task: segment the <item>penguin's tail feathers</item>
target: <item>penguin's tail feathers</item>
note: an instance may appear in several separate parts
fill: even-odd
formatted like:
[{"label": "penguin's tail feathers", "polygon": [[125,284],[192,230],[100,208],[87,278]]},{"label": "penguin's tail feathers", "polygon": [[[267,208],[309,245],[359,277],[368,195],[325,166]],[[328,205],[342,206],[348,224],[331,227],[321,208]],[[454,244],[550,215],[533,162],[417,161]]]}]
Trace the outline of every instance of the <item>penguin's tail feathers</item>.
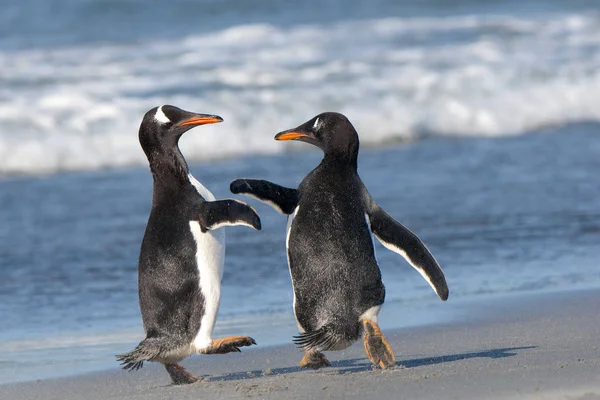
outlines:
[{"label": "penguin's tail feathers", "polygon": [[296,336],[294,336],[293,341],[297,346],[305,351],[315,349],[319,351],[336,350],[341,350],[347,348],[356,341],[360,337],[361,333],[359,324],[352,326],[342,327],[332,324],[327,324],[314,331],[307,331]]},{"label": "penguin's tail feathers", "polygon": [[137,370],[143,367],[144,361],[148,361],[156,357],[160,352],[160,347],[156,345],[156,338],[146,338],[140,342],[136,348],[130,352],[118,355],[116,355],[117,361],[121,362],[122,368],[126,370],[133,371]]},{"label": "penguin's tail feathers", "polygon": [[130,352],[124,354],[116,355],[117,361],[121,362],[122,368],[126,370],[133,371],[142,368],[145,361],[156,361],[155,359],[160,356],[167,354],[183,346],[183,344],[178,340],[173,340],[173,338],[169,338],[158,336],[153,336],[151,337],[147,337],[141,341],[135,349]]}]

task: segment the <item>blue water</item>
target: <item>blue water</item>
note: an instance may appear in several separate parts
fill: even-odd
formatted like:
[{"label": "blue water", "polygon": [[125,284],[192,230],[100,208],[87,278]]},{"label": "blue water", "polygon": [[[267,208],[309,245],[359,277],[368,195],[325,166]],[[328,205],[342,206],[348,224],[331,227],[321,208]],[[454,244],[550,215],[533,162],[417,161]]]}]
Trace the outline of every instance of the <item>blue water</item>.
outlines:
[{"label": "blue water", "polygon": [[0,1],[0,175],[33,174],[146,164],[134,133],[141,115],[157,104],[173,103],[187,109],[219,114],[227,123],[203,128],[203,134],[188,136],[188,159],[203,161],[255,154],[281,154],[287,146],[272,141],[272,132],[283,126],[292,126],[327,109],[349,114],[361,133],[364,144],[377,145],[432,136],[473,137],[501,137],[568,123],[600,120],[600,10],[596,1],[468,1],[433,0],[414,2],[352,0],[348,2],[329,0],[299,2],[231,0],[227,1],[41,0],[22,2]]},{"label": "blue water", "polygon": [[[393,1],[306,1],[295,5],[274,1],[110,1],[106,0],[1,2],[0,27],[0,383],[57,376],[117,367],[112,355],[130,349],[143,335],[137,302],[136,260],[151,201],[151,178],[136,136],[142,113],[157,104],[172,103],[193,111],[218,113],[226,123],[195,129],[182,138],[181,146],[195,176],[219,197],[229,197],[228,182],[237,177],[260,177],[293,187],[320,161],[320,153],[297,143],[277,143],[271,139],[276,132],[297,125],[324,110],[343,111],[356,124],[362,143],[358,170],[378,204],[421,236],[445,269],[452,299],[476,299],[480,296],[600,286],[600,107],[600,13],[594,1],[424,1],[403,5]],[[287,343],[296,330],[291,311],[292,296],[284,244],[285,218],[264,205],[254,203],[264,222],[261,233],[244,228],[229,228],[222,304],[215,334],[242,334],[254,336],[261,345]],[[426,317],[443,315],[444,308],[424,280],[399,257],[378,245],[377,251],[388,293],[382,319],[385,328],[435,322]]]}]

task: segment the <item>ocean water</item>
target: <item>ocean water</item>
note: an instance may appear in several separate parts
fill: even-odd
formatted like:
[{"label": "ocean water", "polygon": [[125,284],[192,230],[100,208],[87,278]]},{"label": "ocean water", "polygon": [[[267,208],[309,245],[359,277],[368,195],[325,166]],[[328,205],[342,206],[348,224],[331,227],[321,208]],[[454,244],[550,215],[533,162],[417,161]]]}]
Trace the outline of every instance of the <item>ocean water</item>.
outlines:
[{"label": "ocean water", "polygon": [[[151,202],[151,176],[136,137],[142,114],[155,105],[170,103],[192,111],[215,113],[225,118],[225,123],[192,129],[180,144],[194,175],[219,197],[231,197],[227,184],[237,176],[265,178],[294,188],[322,156],[301,143],[276,143],[272,138],[276,132],[296,125],[327,109],[345,113],[358,129],[362,145],[358,170],[374,198],[383,208],[423,238],[444,269],[451,292],[449,301],[476,300],[482,296],[600,286],[600,11],[596,1],[470,1],[426,0],[403,5],[390,0],[341,2],[332,0],[298,2],[234,0],[175,1],[39,0],[18,3],[0,0],[0,205],[0,383],[46,378],[117,367],[112,355],[131,349],[143,336],[137,301],[137,257]],[[222,303],[215,334],[250,334],[262,345],[288,343],[296,330],[284,242],[285,218],[264,205],[245,199],[255,206],[264,222],[261,233],[243,227],[229,228]],[[451,317],[423,279],[399,257],[376,244],[388,297],[381,317],[384,328],[424,324]]]},{"label": "ocean water", "polygon": [[504,136],[572,122],[600,120],[600,27],[600,8],[595,0],[520,1],[428,0],[402,5],[393,0],[305,1],[294,5],[284,1],[238,0],[175,0],[169,3],[133,0],[31,0],[24,2],[0,0],[0,147],[0,174],[37,173],[145,164],[135,136],[141,114],[156,104],[172,103],[187,109],[220,114],[227,124],[205,128],[205,134],[188,139],[191,143],[187,156],[194,160],[209,160],[255,153],[279,154],[286,147],[269,139],[279,126],[291,126],[324,110],[336,110],[352,116],[366,145],[436,136]]}]

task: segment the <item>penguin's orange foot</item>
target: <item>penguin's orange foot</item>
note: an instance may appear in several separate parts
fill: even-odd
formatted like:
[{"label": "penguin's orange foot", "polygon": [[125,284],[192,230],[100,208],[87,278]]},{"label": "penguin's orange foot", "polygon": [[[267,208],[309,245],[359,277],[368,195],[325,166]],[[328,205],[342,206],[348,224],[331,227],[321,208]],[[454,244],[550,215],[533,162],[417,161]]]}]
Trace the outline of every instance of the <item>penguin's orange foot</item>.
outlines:
[{"label": "penguin's orange foot", "polygon": [[389,344],[383,335],[377,323],[367,320],[362,320],[365,333],[364,338],[364,347],[367,355],[374,365],[382,368],[383,369],[390,368],[395,366],[395,357]]},{"label": "penguin's orange foot", "polygon": [[307,352],[306,350],[302,359],[299,364],[300,368],[305,368],[318,369],[322,367],[326,367],[330,366],[330,362],[327,359],[324,354],[316,350],[308,350]]},{"label": "penguin's orange foot", "polygon": [[256,345],[255,339],[245,336],[233,336],[220,339],[214,340],[211,346],[202,353],[207,354],[223,354],[233,352],[241,352],[240,347]]},{"label": "penguin's orange foot", "polygon": [[177,364],[165,364],[165,367],[171,378],[174,385],[181,385],[194,383],[199,381],[200,379],[194,376],[189,373],[181,366]]}]

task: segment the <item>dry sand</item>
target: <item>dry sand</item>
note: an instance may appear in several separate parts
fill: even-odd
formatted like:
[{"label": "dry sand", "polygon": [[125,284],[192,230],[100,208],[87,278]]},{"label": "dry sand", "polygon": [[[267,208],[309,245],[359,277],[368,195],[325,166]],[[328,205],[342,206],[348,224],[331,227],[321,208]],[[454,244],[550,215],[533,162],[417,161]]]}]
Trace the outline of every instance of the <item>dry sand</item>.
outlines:
[{"label": "dry sand", "polygon": [[523,295],[466,302],[450,299],[447,304],[450,310],[459,316],[453,323],[390,331],[386,331],[384,320],[381,325],[397,356],[397,367],[391,370],[374,370],[365,356],[361,341],[345,351],[327,353],[333,367],[315,371],[300,370],[297,366],[302,354],[292,346],[263,347],[223,356],[194,356],[183,363],[190,372],[205,378],[197,384],[180,387],[169,385],[169,377],[161,365],[149,364],[138,372],[130,373],[118,369],[89,375],[0,386],[0,399],[239,399],[246,398],[275,399],[549,399],[600,399],[600,290],[578,291]]}]

